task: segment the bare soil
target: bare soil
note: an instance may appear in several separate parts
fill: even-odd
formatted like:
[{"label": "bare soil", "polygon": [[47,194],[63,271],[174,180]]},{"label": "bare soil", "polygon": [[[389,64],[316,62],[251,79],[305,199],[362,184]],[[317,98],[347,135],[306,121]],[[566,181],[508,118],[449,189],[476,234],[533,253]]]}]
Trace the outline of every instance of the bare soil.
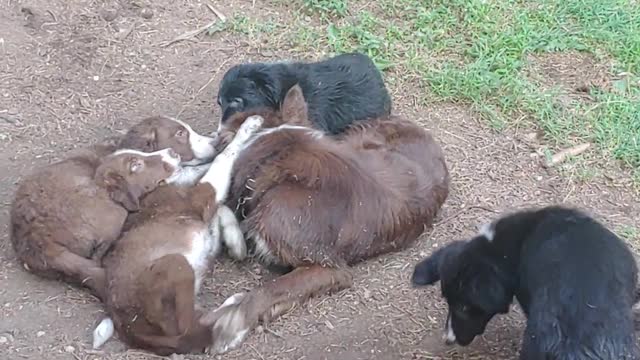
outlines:
[{"label": "bare soil", "polygon": [[[99,353],[91,350],[91,330],[103,316],[102,305],[84,291],[59,282],[40,280],[17,265],[9,242],[7,224],[9,207],[17,181],[37,167],[62,158],[70,150],[122,131],[143,117],[153,114],[176,115],[204,133],[214,130],[219,114],[214,97],[223,72],[238,61],[292,57],[287,49],[270,49],[268,44],[255,45],[236,36],[200,37],[166,46],[166,42],[210,22],[214,18],[201,2],[158,0],[121,1],[67,0],[0,1],[0,225],[0,359],[150,359],[158,357],[126,348],[114,338]],[[408,283],[414,264],[438,245],[473,234],[477,225],[501,212],[527,206],[564,203],[585,208],[616,229],[633,229],[640,217],[640,202],[626,175],[613,164],[597,163],[606,175],[584,182],[567,168],[546,169],[540,166],[542,145],[525,135],[533,130],[516,126],[496,134],[464,106],[451,104],[414,105],[412,99],[420,89],[397,85],[393,89],[395,111],[415,120],[434,132],[445,149],[453,180],[451,194],[436,224],[409,250],[372,260],[355,267],[355,287],[334,295],[318,298],[251,334],[243,347],[219,359],[516,359],[523,327],[523,318],[517,309],[492,321],[484,336],[467,348],[446,347],[441,340],[445,303],[440,299],[438,287],[421,290],[412,289]],[[222,256],[204,287],[202,298],[211,308],[235,292],[250,290],[273,275],[253,262],[235,263]],[[538,65],[551,84],[566,79],[554,73],[585,61],[570,55],[539,60]],[[252,1],[234,0],[216,5],[229,16],[232,12],[252,11]],[[571,92],[589,80],[573,73],[565,86]],[[186,355],[175,358],[199,359],[207,356]],[[269,10],[269,5],[258,0],[256,7]],[[306,54],[310,59],[324,54]]]}]

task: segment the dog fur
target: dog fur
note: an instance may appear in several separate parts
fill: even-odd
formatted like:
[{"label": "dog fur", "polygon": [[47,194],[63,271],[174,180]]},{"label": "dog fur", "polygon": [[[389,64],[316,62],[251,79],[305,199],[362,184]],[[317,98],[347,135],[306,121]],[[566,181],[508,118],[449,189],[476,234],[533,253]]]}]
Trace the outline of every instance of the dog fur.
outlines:
[{"label": "dog fur", "polygon": [[[302,88],[294,86],[286,95],[279,113],[267,109],[262,112],[264,119],[263,130],[256,134],[241,153],[235,167],[228,205],[236,210],[254,254],[265,262],[294,270],[246,294],[236,294],[218,309],[207,315],[202,321],[214,327],[213,352],[223,353],[240,345],[249,332],[258,322],[272,319],[314,295],[343,289],[351,285],[350,265],[376,256],[405,248],[414,242],[432,222],[448,195],[449,175],[441,148],[430,134],[418,125],[398,117],[385,117],[355,124],[338,136],[327,136],[320,130],[297,125],[308,121]],[[254,112],[234,114],[228,121],[230,132]]]},{"label": "dog fur", "polygon": [[138,210],[140,197],[152,190],[162,181],[168,181],[176,172],[180,160],[178,155],[170,149],[147,153],[124,149],[106,156],[114,148],[98,146],[76,156],[47,166],[20,181],[11,207],[10,222],[10,238],[17,257],[27,270],[46,278],[61,279],[76,285],[83,285],[91,290],[98,297],[103,298],[105,283],[104,271],[101,265],[101,257],[118,237],[129,211]]},{"label": "dog fur", "polygon": [[481,233],[469,241],[455,241],[437,251],[416,265],[412,278],[413,285],[431,285],[440,280],[442,294],[449,306],[445,334],[446,341],[466,346],[477,336],[483,333],[486,325],[496,314],[507,313],[515,295],[528,320],[520,355],[521,360],[543,360],[640,359],[635,339],[632,308],[635,298],[637,267],[633,256],[623,241],[597,221],[579,210],[557,206],[525,210],[506,215],[481,228]]},{"label": "dog fur", "polygon": [[380,72],[368,56],[358,53],[347,53],[316,62],[247,63],[234,66],[224,75],[217,98],[218,104],[223,112],[219,125],[219,131],[224,127],[228,119],[237,113],[267,108],[275,111],[279,110],[289,89],[297,84],[301,87],[309,109],[309,119],[314,128],[329,134],[339,134],[355,121],[373,119],[389,115],[391,111],[391,99]]},{"label": "dog fur", "polygon": [[103,261],[108,283],[105,305],[110,315],[98,325],[94,333],[94,348],[99,348],[116,330],[122,340],[130,346],[149,350],[160,355],[178,354],[202,351],[211,341],[211,328],[199,324],[198,320],[200,316],[195,299],[212,259],[218,254],[221,243],[221,224],[227,240],[235,236],[234,243],[242,245],[232,251],[243,258],[246,251],[241,231],[224,222],[228,209],[218,206],[226,199],[233,165],[243,144],[261,126],[262,118],[255,117],[245,122],[230,145],[213,161],[204,177],[194,187],[168,186],[158,188],[143,198],[139,212],[129,215],[126,230]]}]

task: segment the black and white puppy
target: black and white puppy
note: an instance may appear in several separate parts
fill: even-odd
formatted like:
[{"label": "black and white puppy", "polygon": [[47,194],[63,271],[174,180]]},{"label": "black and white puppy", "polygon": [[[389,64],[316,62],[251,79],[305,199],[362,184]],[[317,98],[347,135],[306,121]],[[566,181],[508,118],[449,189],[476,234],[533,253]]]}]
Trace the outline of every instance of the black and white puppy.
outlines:
[{"label": "black and white puppy", "polygon": [[557,206],[550,207],[526,210],[506,215],[482,227],[479,235],[467,241],[455,241],[440,249],[416,265],[412,278],[413,285],[431,285],[440,280],[442,294],[448,304],[445,338],[448,344],[469,345],[477,335],[483,334],[487,324],[495,314],[507,313],[514,295],[528,318],[520,355],[520,360],[535,360],[640,359],[638,348],[635,339],[632,309],[634,302],[637,274],[637,266],[632,254],[623,241],[601,224],[581,211]]},{"label": "black and white puppy", "polygon": [[347,53],[317,62],[306,63],[301,62],[253,63],[234,65],[224,76],[220,86],[217,101],[222,111],[222,117],[220,121],[218,131],[222,129],[227,119],[235,113],[265,108],[269,108],[275,111],[279,110],[288,90],[296,84],[301,86],[308,108],[308,117],[314,127],[329,134],[338,134],[355,121],[377,118],[391,113],[391,99],[380,72],[368,56],[358,53]]}]

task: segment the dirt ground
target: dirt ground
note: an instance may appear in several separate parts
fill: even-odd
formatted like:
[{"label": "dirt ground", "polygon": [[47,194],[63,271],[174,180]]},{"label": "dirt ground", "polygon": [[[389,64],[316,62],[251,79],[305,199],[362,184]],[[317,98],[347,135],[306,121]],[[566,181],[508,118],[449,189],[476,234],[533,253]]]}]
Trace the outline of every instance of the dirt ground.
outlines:
[{"label": "dirt ground", "polygon": [[[40,280],[17,265],[8,238],[7,220],[10,204],[17,180],[37,167],[61,158],[67,151],[123,130],[143,117],[152,114],[176,115],[204,133],[214,130],[219,113],[213,97],[224,71],[239,61],[277,58],[260,56],[267,52],[288,57],[287,49],[269,49],[269,43],[257,47],[235,36],[201,37],[163,47],[167,41],[212,21],[211,13],[203,10],[203,2],[181,1],[0,0],[0,207],[0,359],[149,359],[158,357],[127,349],[114,338],[99,352],[91,351],[91,330],[103,316],[102,305],[87,293],[58,282]],[[446,347],[441,340],[445,303],[439,298],[439,288],[415,290],[408,283],[414,264],[435,247],[449,241],[471,235],[476,226],[500,212],[526,206],[565,202],[591,211],[615,229],[633,229],[640,217],[640,200],[631,189],[628,175],[594,155],[585,164],[603,174],[586,181],[573,163],[551,171],[540,166],[542,144],[526,135],[533,130],[516,126],[496,134],[464,106],[452,104],[413,105],[419,91],[392,87],[395,111],[411,118],[433,131],[445,149],[453,180],[452,191],[436,224],[409,250],[376,259],[355,267],[355,287],[331,296],[314,299],[264,328],[258,328],[241,348],[218,359],[516,359],[524,322],[518,310],[494,320],[484,335],[467,348]],[[272,275],[253,262],[235,263],[221,257],[204,288],[202,298],[211,308],[235,292],[249,290]],[[225,13],[252,11],[252,0],[235,0],[215,5]],[[571,55],[555,59],[569,63],[552,65],[550,58],[543,59],[540,68],[556,72],[573,68]],[[206,357],[189,355],[177,358],[197,359]],[[255,7],[271,6],[258,1]]]}]

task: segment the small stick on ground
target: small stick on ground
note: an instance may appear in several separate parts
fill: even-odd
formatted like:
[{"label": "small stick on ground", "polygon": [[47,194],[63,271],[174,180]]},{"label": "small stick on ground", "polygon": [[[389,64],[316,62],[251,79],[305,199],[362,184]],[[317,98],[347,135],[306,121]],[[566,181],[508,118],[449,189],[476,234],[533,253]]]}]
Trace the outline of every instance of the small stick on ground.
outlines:
[{"label": "small stick on ground", "polygon": [[209,4],[206,4],[207,7],[223,22],[227,21],[227,17],[220,11],[216,8]]},{"label": "small stick on ground", "polygon": [[584,152],[591,147],[591,143],[585,143],[569,148],[565,149],[553,155],[548,161],[543,164],[547,168],[555,166],[561,163],[571,156],[576,156]]},{"label": "small stick on ground", "polygon": [[165,47],[167,47],[177,42],[183,41],[185,40],[189,40],[194,37],[205,31],[213,26],[218,20],[214,20],[201,27],[198,28],[192,31],[187,32],[177,37],[170,41],[160,44],[160,46]]}]

